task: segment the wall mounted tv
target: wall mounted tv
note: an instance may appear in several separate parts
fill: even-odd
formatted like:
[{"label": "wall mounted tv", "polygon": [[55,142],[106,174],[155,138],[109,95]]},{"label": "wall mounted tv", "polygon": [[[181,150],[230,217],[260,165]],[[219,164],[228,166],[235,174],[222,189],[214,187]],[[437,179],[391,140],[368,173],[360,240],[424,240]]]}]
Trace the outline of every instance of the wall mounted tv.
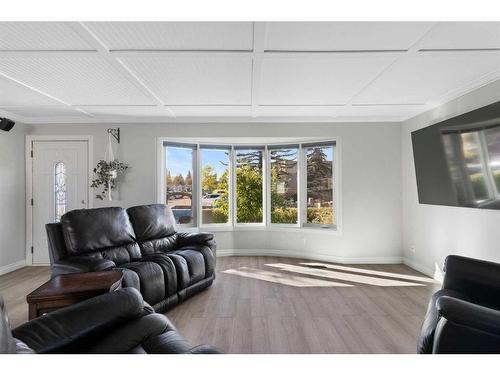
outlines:
[{"label": "wall mounted tv", "polygon": [[492,209],[500,209],[500,101],[493,104],[464,114],[416,131],[412,132],[412,138],[419,202],[423,204],[427,204]]}]

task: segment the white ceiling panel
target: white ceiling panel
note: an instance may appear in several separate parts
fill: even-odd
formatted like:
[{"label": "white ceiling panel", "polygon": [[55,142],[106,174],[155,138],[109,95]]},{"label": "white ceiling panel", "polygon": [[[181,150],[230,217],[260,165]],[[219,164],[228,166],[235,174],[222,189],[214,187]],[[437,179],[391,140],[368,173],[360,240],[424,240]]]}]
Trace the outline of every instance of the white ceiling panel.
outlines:
[{"label": "white ceiling panel", "polygon": [[38,117],[47,118],[47,117],[54,118],[64,117],[73,118],[89,118],[92,117],[72,107],[66,106],[44,106],[40,107],[34,106],[24,106],[22,107],[1,107],[0,109],[3,109],[11,113],[25,117],[32,118],[40,118]]},{"label": "white ceiling panel", "polygon": [[251,96],[251,85],[252,63],[251,56],[236,56],[232,57],[220,56],[171,57],[153,56],[144,56],[142,57],[122,58],[123,63],[128,67],[167,105],[241,105],[250,104]]},{"label": "white ceiling panel", "polygon": [[251,106],[169,106],[169,109],[173,112],[176,117],[190,117],[209,116],[207,117],[216,116],[223,116],[238,117],[242,116],[247,117],[251,115]]},{"label": "white ceiling panel", "polygon": [[252,50],[253,26],[251,22],[88,22],[84,24],[111,50]]},{"label": "white ceiling panel", "polygon": [[265,45],[265,50],[284,51],[309,51],[391,50],[403,50],[407,49],[425,34],[432,24],[425,22],[272,22],[267,24],[267,39]]},{"label": "white ceiling panel", "polygon": [[359,120],[365,120],[370,119],[377,120],[398,121],[402,121],[410,118],[426,110],[427,107],[423,105],[386,105],[364,106],[356,106],[343,107],[336,120],[349,118]]},{"label": "white ceiling panel", "polygon": [[137,105],[156,104],[133,84],[115,70],[111,66],[104,58],[97,56],[55,56],[53,57],[6,57],[0,58],[0,72],[5,74],[23,83],[49,94],[70,104],[97,105],[101,104],[114,105],[122,105],[133,104]]},{"label": "white ceiling panel", "polygon": [[0,22],[0,50],[16,51],[35,50],[41,51],[48,50],[92,50],[94,49],[81,38],[64,22]]},{"label": "white ceiling panel", "polygon": [[489,53],[485,55],[481,53],[472,53],[468,52],[451,54],[445,53],[434,54],[430,53],[421,53],[410,56],[398,61],[358,96],[353,102],[360,104],[422,104],[443,96],[455,90],[469,90],[472,83],[487,74],[500,69],[500,53]]},{"label": "white ceiling panel", "polygon": [[264,59],[262,68],[261,83],[260,104],[273,105],[337,105],[347,103],[350,99],[373,79],[385,68],[394,61],[395,56],[333,56],[281,57],[279,55]]},{"label": "white ceiling panel", "polygon": [[430,33],[423,38],[419,45],[419,49],[496,49],[500,48],[500,22],[441,22],[434,27]]},{"label": "white ceiling panel", "polygon": [[56,105],[60,104],[60,103],[44,95],[40,94],[33,90],[24,86],[4,77],[0,76],[0,106],[33,106]]},{"label": "white ceiling panel", "polygon": [[112,117],[116,116],[121,117],[171,117],[171,112],[166,108],[155,106],[81,106],[80,108],[89,113],[95,116],[104,117]]},{"label": "white ceiling panel", "polygon": [[263,22],[255,24],[251,22],[85,22],[81,24],[69,22],[0,22],[0,112],[32,123],[63,122],[141,122],[200,121],[204,117],[213,121],[236,121],[243,118],[253,121],[276,122],[289,120],[346,121],[402,121],[500,78],[500,22]]},{"label": "white ceiling panel", "polygon": [[292,106],[259,106],[257,112],[259,116],[268,117],[281,117],[296,116],[300,117],[305,116],[321,117],[325,116],[329,117],[331,116],[335,116],[342,110],[342,106],[302,106],[294,105]]}]

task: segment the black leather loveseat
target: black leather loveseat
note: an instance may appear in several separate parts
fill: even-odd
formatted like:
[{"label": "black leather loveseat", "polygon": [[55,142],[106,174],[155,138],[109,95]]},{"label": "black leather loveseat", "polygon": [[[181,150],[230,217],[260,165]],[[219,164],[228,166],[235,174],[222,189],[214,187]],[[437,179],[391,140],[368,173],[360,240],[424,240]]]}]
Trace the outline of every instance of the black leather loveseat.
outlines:
[{"label": "black leather loveseat", "polygon": [[446,258],[444,267],[445,273],[442,288],[432,296],[422,328],[417,349],[420,354],[437,353],[500,353],[500,264],[459,256],[451,255]]},{"label": "black leather loveseat", "polygon": [[16,354],[47,353],[85,353],[180,354],[203,354],[218,353],[217,349],[205,345],[193,346],[180,335],[172,324],[164,315],[156,314],[150,306],[144,303],[140,294],[134,288],[125,288],[120,290],[106,294],[51,312],[18,327],[11,331],[3,301],[0,295],[0,353]]},{"label": "black leather loveseat", "polygon": [[215,241],[212,233],[187,233],[177,232],[173,213],[168,206],[159,204],[132,207],[127,210],[117,207],[77,210],[71,211],[63,215],[60,223],[46,224],[52,275],[71,273],[99,271],[109,269],[119,269],[124,272],[123,286],[135,288],[140,291],[145,301],[157,311],[164,311],[212,284],[215,276]]}]

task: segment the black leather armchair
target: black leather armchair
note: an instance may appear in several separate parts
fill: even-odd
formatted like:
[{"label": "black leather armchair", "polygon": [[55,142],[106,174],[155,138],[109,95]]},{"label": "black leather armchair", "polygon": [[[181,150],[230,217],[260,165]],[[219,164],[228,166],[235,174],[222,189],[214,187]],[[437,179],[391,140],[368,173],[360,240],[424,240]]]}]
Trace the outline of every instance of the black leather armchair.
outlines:
[{"label": "black leather armchair", "polygon": [[131,207],[126,210],[119,207],[112,207],[71,211],[62,216],[61,223],[46,224],[51,266],[53,276],[61,274],[119,269],[123,272],[123,286],[135,288],[140,291],[144,299],[157,311],[163,312],[192,295],[210,286],[215,278],[216,245],[213,233],[190,233],[178,232],[172,211],[168,206],[160,204]]},{"label": "black leather armchair", "polygon": [[442,289],[435,293],[431,299],[422,328],[417,350],[420,354],[437,353],[500,353],[500,264],[458,256],[452,255],[445,258],[445,274]]},{"label": "black leather armchair", "polygon": [[93,298],[83,302],[49,313],[27,323],[11,331],[8,324],[7,314],[4,307],[3,301],[0,296],[0,353],[114,353],[132,353],[136,354],[155,353],[159,354],[218,353],[217,349],[206,345],[198,346],[192,346],[180,335],[172,324],[164,315],[156,314],[148,304],[143,302],[141,295],[135,289],[125,288],[120,290]]}]

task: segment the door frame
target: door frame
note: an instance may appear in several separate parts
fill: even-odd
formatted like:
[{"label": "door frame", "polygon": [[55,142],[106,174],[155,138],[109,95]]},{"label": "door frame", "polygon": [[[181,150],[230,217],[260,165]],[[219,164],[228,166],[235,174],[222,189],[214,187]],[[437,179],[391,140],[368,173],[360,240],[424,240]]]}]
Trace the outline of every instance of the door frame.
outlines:
[{"label": "door frame", "polygon": [[31,205],[31,201],[33,194],[33,160],[31,156],[33,142],[38,141],[86,141],[88,145],[88,208],[93,208],[94,201],[93,188],[90,187],[90,179],[93,173],[93,136],[89,135],[27,135],[25,143],[26,178],[26,193],[25,197],[26,213],[26,252],[25,256],[26,260],[26,265],[45,265],[43,264],[33,264],[32,248],[33,244],[33,206]]}]

